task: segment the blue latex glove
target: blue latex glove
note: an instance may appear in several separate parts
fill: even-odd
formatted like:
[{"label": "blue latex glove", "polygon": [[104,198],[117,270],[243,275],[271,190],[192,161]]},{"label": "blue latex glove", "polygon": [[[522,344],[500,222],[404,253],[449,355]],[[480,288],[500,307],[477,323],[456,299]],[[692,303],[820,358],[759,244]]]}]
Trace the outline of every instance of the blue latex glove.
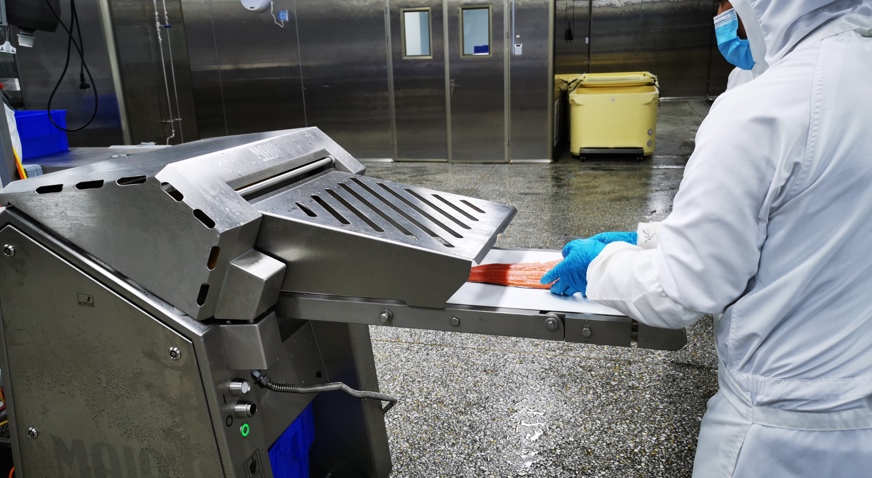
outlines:
[{"label": "blue latex glove", "polygon": [[548,272],[540,279],[540,283],[547,284],[554,282],[551,287],[551,293],[557,295],[570,296],[579,291],[584,295],[586,294],[587,281],[586,276],[589,265],[605,247],[604,243],[591,239],[579,239],[570,242],[563,249],[564,260]]},{"label": "blue latex glove", "polygon": [[638,241],[638,234],[635,232],[603,232],[590,237],[591,240],[596,240],[605,244],[609,244],[613,242],[625,242],[636,245]]}]

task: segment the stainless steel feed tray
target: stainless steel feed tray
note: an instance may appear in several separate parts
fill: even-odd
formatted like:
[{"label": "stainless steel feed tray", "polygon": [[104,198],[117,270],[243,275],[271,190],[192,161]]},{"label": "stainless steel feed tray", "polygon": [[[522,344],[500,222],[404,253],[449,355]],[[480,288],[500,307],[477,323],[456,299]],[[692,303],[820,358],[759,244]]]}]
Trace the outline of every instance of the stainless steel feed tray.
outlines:
[{"label": "stainless steel feed tray", "polygon": [[336,171],[330,171],[290,188],[256,199],[251,203],[264,215],[256,247],[287,264],[288,268],[282,287],[282,291],[404,301],[409,305],[440,307],[467,280],[472,262],[480,262],[517,211],[513,207],[477,199]]}]

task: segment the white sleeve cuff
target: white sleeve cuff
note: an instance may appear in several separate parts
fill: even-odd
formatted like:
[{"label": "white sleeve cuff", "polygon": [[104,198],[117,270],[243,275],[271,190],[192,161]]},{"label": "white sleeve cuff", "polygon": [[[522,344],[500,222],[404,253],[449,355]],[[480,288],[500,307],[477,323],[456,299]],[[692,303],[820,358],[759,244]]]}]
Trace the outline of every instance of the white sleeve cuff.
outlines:
[{"label": "white sleeve cuff", "polygon": [[589,267],[587,274],[588,285],[587,290],[587,298],[620,311],[647,325],[664,328],[682,328],[694,323],[702,317],[703,313],[688,309],[668,296],[661,286],[654,269],[654,258],[660,253],[660,249],[647,249],[621,242],[616,242],[606,246]]},{"label": "white sleeve cuff", "polygon": [[653,249],[658,247],[659,243],[657,234],[660,226],[660,222],[653,222],[651,223],[639,223],[637,229],[637,245],[644,249]]}]

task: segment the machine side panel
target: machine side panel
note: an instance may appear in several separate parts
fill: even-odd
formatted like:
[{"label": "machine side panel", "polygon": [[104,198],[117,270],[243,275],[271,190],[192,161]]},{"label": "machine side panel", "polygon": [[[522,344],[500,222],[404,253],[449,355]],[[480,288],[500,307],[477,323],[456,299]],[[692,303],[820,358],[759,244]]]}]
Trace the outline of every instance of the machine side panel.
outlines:
[{"label": "machine side panel", "polygon": [[[98,188],[80,189],[69,187],[60,192],[31,194],[31,201],[15,201],[15,207],[65,238],[197,319],[209,318],[213,314],[228,263],[238,255],[249,250],[258,225],[258,213],[248,208],[232,216],[228,213],[220,215],[210,210],[228,202],[215,200],[216,193],[210,198],[178,176],[175,181],[166,187],[178,192],[181,201],[161,190],[160,182],[150,177],[140,184],[126,185],[107,183]],[[203,225],[191,211],[202,209],[213,221],[213,229]],[[208,269],[212,246],[220,247],[221,252],[212,270]],[[224,193],[227,198],[242,202],[229,191]],[[207,284],[206,293],[202,293],[203,284]],[[228,189],[224,184],[217,184],[224,189]]]},{"label": "machine side panel", "polygon": [[193,344],[155,319],[9,225],[0,232],[0,243],[12,246],[15,252],[0,259],[0,302],[3,324],[3,342],[9,367],[4,373],[7,390],[12,396],[10,414],[19,461],[15,470],[24,477],[73,476],[147,476],[212,478],[224,476]]}]

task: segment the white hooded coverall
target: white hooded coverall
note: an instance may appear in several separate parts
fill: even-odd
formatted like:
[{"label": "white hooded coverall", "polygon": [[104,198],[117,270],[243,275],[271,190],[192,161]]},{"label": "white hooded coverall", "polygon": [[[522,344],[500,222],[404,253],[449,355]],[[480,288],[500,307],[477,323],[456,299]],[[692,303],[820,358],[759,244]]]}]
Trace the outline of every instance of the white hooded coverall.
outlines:
[{"label": "white hooded coverall", "polygon": [[754,72],[750,70],[744,70],[740,68],[736,67],[730,72],[726,88],[726,92],[736,87],[747,83],[751,81],[755,78]]},{"label": "white hooded coverall", "polygon": [[719,391],[710,401],[702,422],[693,477],[872,477],[872,184],[872,0],[734,0],[733,4],[748,33],[758,77],[721,95],[702,124],[670,215],[657,229],[653,247],[645,248],[646,231],[640,229],[639,245],[610,243],[589,267],[587,297],[617,309],[648,325],[677,328],[691,324],[704,314],[722,314],[714,325],[719,363]]}]

